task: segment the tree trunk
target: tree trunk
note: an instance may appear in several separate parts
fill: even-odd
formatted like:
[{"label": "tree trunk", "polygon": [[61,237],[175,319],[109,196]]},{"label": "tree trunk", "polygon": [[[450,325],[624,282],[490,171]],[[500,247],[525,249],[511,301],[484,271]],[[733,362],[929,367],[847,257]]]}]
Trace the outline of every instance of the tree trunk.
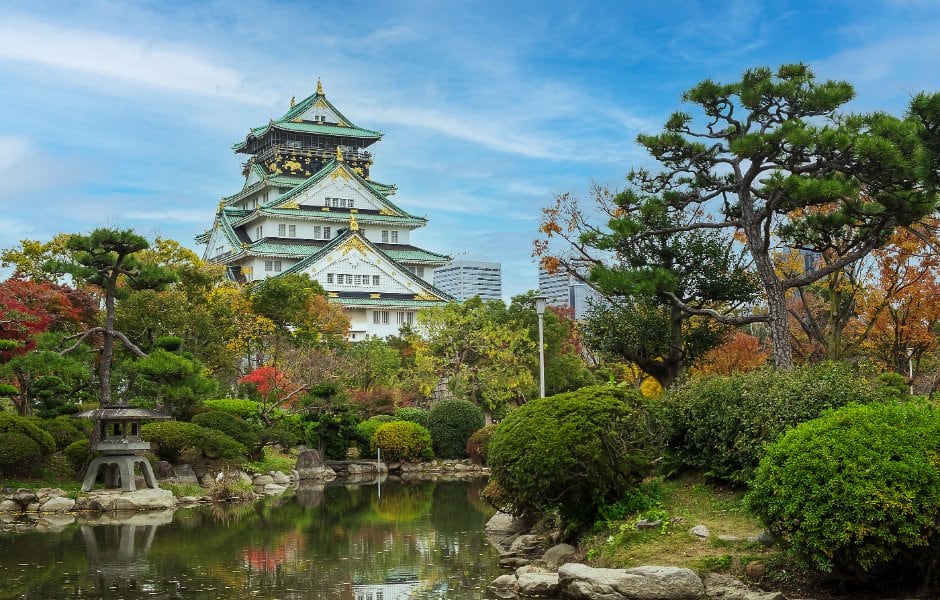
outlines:
[{"label": "tree trunk", "polygon": [[104,336],[100,360],[99,371],[101,398],[101,408],[111,405],[111,391],[110,382],[114,345],[114,332],[115,306],[114,294],[112,290],[111,292],[105,294],[105,308],[106,312],[104,332]]},{"label": "tree trunk", "polygon": [[776,368],[790,371],[794,366],[788,319],[788,313],[786,309],[786,290],[782,289],[778,282],[774,281],[775,285],[766,287],[769,313],[769,326],[771,338],[773,345],[773,357]]}]

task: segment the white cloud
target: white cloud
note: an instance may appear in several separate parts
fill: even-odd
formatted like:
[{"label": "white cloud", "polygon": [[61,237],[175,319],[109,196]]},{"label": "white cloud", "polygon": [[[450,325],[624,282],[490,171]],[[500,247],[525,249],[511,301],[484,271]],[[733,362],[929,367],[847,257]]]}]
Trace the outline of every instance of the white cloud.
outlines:
[{"label": "white cloud", "polygon": [[90,30],[75,29],[26,18],[0,20],[0,60],[43,66],[75,73],[79,75],[100,77],[174,93],[225,98],[245,103],[259,104],[258,95],[250,93],[241,75],[236,71],[208,60],[192,49],[170,42],[118,36]]},{"label": "white cloud", "polygon": [[184,223],[197,223],[206,224],[211,223],[212,216],[210,209],[169,209],[158,211],[133,211],[127,212],[124,216],[128,219],[146,221],[168,221]]}]

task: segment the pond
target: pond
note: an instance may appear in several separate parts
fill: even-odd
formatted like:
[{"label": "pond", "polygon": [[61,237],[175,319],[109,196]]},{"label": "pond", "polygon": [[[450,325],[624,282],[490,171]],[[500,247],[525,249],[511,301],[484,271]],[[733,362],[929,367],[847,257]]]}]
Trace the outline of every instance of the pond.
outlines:
[{"label": "pond", "polygon": [[482,528],[493,512],[479,498],[484,479],[466,481],[386,481],[382,483],[305,485],[284,496],[238,506],[211,505],[156,513],[138,513],[127,519],[106,519],[90,523],[47,523],[21,532],[0,534],[0,598],[197,598],[382,600],[469,599],[487,598],[486,585],[501,573],[497,567],[498,553],[484,538]]}]

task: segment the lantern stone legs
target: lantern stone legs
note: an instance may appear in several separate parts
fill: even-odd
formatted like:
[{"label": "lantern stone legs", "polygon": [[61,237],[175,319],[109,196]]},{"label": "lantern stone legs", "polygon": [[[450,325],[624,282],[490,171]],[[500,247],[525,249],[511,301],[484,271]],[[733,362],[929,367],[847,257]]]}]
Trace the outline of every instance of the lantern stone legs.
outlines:
[{"label": "lantern stone legs", "polygon": [[142,474],[147,487],[154,489],[158,488],[153,470],[146,458],[140,456],[127,454],[129,455],[113,455],[103,456],[93,459],[86,472],[81,490],[86,492],[91,490],[101,468],[105,468],[104,476],[106,488],[120,488],[124,491],[136,491],[135,465],[139,465]]}]

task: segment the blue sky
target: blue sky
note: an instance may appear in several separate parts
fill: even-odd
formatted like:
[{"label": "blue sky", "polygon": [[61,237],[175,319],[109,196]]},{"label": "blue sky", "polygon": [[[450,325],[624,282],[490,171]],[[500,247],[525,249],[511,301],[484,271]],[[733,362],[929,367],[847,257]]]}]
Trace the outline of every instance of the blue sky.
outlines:
[{"label": "blue sky", "polygon": [[639,132],[655,132],[678,106],[681,92],[706,77],[729,82],[748,67],[804,61],[822,77],[848,80],[857,87],[851,110],[901,113],[915,92],[940,90],[940,0],[657,2],[303,2],[46,2],[41,0],[5,7],[0,17],[0,248],[12,247],[22,238],[46,240],[58,232],[84,232],[100,226],[132,227],[144,235],[169,237],[200,251],[191,240],[210,225],[219,198],[240,189],[239,161],[229,148],[250,129],[286,112],[291,97],[304,98],[321,78],[328,98],[356,124],[386,134],[375,147],[374,179],[399,185],[394,202],[431,222],[412,237],[417,246],[454,255],[465,253],[502,261],[505,297],[537,287],[537,271],[530,254],[541,210],[558,192],[584,195],[593,181],[620,187],[629,168],[649,164],[634,140]]}]

